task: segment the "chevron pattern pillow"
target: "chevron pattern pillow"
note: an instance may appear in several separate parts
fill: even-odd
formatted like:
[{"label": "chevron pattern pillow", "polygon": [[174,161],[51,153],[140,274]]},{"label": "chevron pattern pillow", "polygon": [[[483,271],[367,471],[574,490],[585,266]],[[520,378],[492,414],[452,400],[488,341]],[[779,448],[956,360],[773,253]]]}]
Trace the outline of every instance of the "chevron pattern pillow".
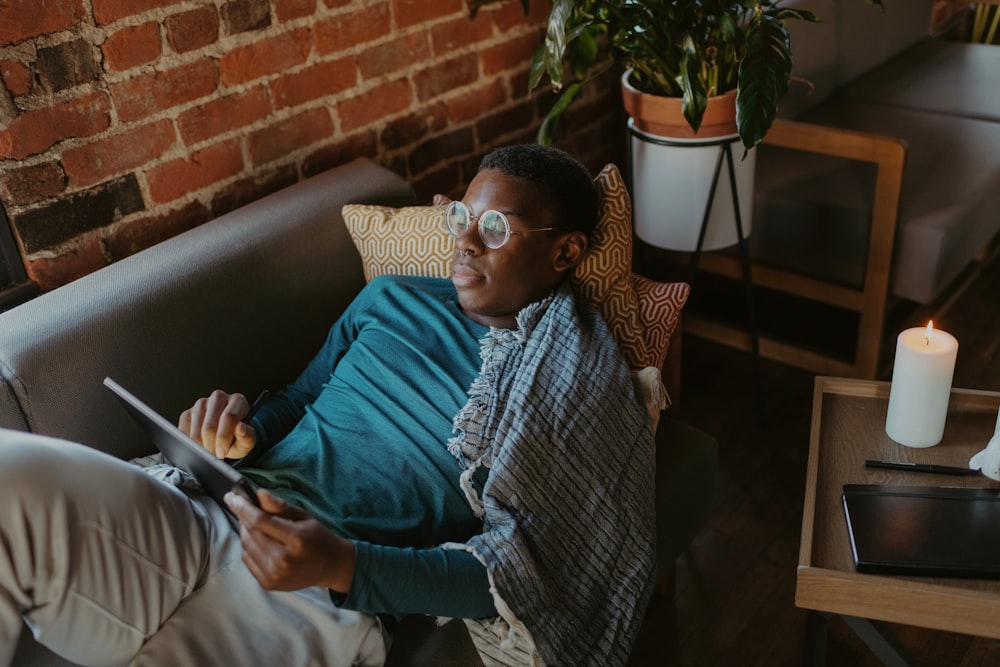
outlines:
[{"label": "chevron pattern pillow", "polygon": [[690,285],[684,282],[666,283],[654,281],[638,274],[632,274],[632,283],[637,295],[639,319],[644,332],[644,339],[647,349],[647,356],[643,365],[662,369],[666,359],[672,335],[678,323],[681,311],[690,293]]},{"label": "chevron pattern pillow", "polygon": [[660,283],[633,273],[631,269],[633,245],[631,200],[625,183],[616,165],[608,163],[594,180],[600,195],[600,219],[591,240],[591,251],[577,268],[573,279],[578,289],[595,303],[610,326],[623,354],[634,371],[649,366],[662,368],[669,349],[669,343],[690,290],[687,283]]},{"label": "chevron pattern pillow", "polygon": [[593,302],[607,321],[629,366],[634,370],[643,368],[648,354],[639,317],[637,296],[631,281],[631,268],[633,252],[631,214],[631,202],[626,185],[617,167],[613,164],[607,164],[595,179],[600,199],[600,218],[590,240],[590,250],[575,270],[572,280],[578,291]]},{"label": "chevron pattern pillow", "polygon": [[366,282],[384,274],[412,275],[449,278],[454,240],[445,229],[444,216],[445,206],[417,206],[398,208],[370,205],[351,204],[343,206],[342,215],[351,237],[361,255]]}]

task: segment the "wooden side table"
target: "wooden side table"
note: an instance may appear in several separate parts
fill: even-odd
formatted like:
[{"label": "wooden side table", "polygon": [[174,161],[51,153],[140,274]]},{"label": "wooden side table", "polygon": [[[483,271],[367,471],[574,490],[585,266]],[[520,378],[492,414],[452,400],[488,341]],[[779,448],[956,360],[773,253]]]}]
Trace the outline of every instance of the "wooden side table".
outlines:
[{"label": "wooden side table", "polygon": [[841,499],[844,483],[938,486],[1000,487],[1000,483],[981,476],[942,476],[916,472],[865,468],[866,458],[966,467],[971,456],[983,448],[995,430],[1000,392],[953,389],[943,441],[927,449],[908,448],[892,441],[884,431],[890,383],[823,377],[817,377],[815,384],[799,561],[796,580],[796,606],[813,611],[809,622],[813,656],[822,660],[826,617],[839,614],[888,666],[910,664],[906,656],[880,623],[886,621],[991,638],[1000,638],[1000,580],[896,576],[859,574],[855,571]]}]

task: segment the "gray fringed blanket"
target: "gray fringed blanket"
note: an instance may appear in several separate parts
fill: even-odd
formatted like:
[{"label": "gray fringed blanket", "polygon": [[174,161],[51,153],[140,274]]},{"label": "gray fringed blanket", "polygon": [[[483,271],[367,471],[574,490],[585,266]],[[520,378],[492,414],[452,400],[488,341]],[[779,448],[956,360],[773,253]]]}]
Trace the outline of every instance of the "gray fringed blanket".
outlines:
[{"label": "gray fringed blanket", "polygon": [[[520,312],[517,331],[493,329],[482,342],[483,369],[469,391],[470,401],[455,418],[456,436],[449,441],[449,449],[467,467],[462,480],[474,508],[484,519],[484,532],[462,545],[486,564],[498,612],[511,628],[512,640],[532,646],[546,664],[624,666],[651,594],[654,571],[654,447],[648,417],[606,324],[585,299],[577,299],[567,283],[553,297]],[[491,469],[480,501],[469,483],[472,472],[482,464]]]}]

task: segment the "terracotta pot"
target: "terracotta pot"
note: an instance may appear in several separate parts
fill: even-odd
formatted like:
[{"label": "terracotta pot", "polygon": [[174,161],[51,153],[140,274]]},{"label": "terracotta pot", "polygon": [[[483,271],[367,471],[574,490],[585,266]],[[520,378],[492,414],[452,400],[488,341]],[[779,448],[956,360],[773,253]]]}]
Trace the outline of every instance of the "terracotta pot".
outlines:
[{"label": "terracotta pot", "polygon": [[[640,240],[656,247],[685,251],[696,250],[702,222],[709,211],[702,250],[714,250],[731,246],[739,242],[734,212],[738,204],[744,238],[751,232],[756,150],[751,151],[745,160],[740,158],[741,146],[735,121],[735,91],[710,99],[699,131],[694,133],[681,113],[681,99],[642,93],[628,83],[629,71],[622,78],[624,106],[631,117],[630,149],[633,184],[633,219],[635,235]],[[733,172],[737,193],[734,199],[728,171],[725,166],[716,174],[721,152],[725,146],[737,151]]]},{"label": "terracotta pot", "polygon": [[694,139],[703,139],[737,134],[736,118],[736,91],[732,90],[719,96],[710,97],[698,133],[693,132],[681,110],[682,99],[678,97],[668,97],[649,94],[638,90],[628,82],[631,71],[626,71],[621,78],[624,107],[633,120],[634,127],[641,132],[671,138]]}]

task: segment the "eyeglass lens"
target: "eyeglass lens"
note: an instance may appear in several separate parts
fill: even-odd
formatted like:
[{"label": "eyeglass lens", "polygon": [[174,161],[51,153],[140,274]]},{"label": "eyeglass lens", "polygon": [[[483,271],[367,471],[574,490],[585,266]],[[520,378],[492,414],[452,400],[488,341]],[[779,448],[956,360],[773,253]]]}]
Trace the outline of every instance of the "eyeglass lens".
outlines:
[{"label": "eyeglass lens", "polygon": [[[481,239],[486,246],[493,249],[497,249],[505,245],[509,238],[510,232],[509,224],[505,217],[498,211],[490,210],[483,213],[478,220],[478,231]],[[467,207],[462,202],[451,202],[446,210],[445,219],[449,232],[456,237],[463,233],[471,223],[471,216]]]}]

